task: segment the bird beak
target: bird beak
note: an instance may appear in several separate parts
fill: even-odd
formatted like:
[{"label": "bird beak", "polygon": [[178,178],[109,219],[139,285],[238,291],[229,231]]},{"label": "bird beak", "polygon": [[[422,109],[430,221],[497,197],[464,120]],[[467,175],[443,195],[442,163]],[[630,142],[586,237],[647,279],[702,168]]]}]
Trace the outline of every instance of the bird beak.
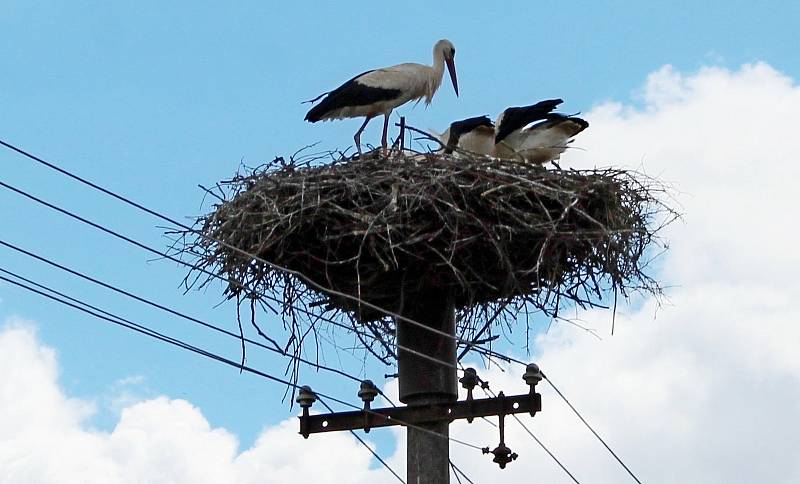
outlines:
[{"label": "bird beak", "polygon": [[446,62],[450,77],[457,97],[459,93],[458,88],[457,78],[455,66],[453,58],[447,58]]}]

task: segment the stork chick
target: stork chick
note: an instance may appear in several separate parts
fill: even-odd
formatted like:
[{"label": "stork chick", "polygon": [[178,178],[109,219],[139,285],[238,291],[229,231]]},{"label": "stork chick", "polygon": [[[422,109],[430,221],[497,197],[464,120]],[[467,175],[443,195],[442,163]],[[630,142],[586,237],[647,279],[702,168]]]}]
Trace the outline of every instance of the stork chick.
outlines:
[{"label": "stork chick", "polygon": [[494,147],[495,127],[488,116],[480,116],[453,122],[444,133],[438,136],[444,147],[444,153],[449,154],[454,152],[463,151],[485,155],[491,155]]},{"label": "stork chick", "polygon": [[551,112],[563,101],[559,98],[540,102],[530,106],[508,108],[497,118],[494,152],[494,156],[501,158],[518,159],[539,165],[557,161],[576,135],[588,127],[588,122],[580,118]]}]

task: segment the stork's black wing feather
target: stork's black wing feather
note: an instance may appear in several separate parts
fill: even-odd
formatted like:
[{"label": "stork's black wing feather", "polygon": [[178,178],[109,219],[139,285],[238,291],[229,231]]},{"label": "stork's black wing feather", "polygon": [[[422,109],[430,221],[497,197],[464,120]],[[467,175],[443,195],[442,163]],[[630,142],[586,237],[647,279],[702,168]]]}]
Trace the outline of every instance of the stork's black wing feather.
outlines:
[{"label": "stork's black wing feather", "polygon": [[545,118],[545,120],[540,123],[533,125],[530,129],[547,129],[558,126],[562,124],[568,125],[573,125],[573,129],[569,134],[569,136],[574,136],[589,127],[589,123],[585,120],[575,116],[570,116],[557,113],[550,113]]},{"label": "stork's black wing feather", "polygon": [[401,95],[400,89],[386,89],[378,87],[367,86],[357,82],[357,79],[373,71],[369,70],[355,76],[334,90],[330,92],[316,105],[306,114],[305,120],[313,123],[319,121],[328,113],[337,109],[349,106],[359,106],[368,105],[376,102],[394,99]]},{"label": "stork's black wing feather", "polygon": [[508,108],[503,112],[501,121],[497,128],[497,132],[495,138],[495,143],[499,143],[514,131],[520,129],[533,122],[547,118],[549,113],[562,103],[563,99],[552,99],[543,101],[529,106],[521,107],[512,107]]},{"label": "stork's black wing feather", "polygon": [[451,123],[449,137],[447,143],[446,153],[451,153],[454,147],[458,145],[459,140],[461,136],[473,130],[478,127],[483,126],[493,128],[494,126],[489,117],[484,115],[484,116],[469,118]]}]

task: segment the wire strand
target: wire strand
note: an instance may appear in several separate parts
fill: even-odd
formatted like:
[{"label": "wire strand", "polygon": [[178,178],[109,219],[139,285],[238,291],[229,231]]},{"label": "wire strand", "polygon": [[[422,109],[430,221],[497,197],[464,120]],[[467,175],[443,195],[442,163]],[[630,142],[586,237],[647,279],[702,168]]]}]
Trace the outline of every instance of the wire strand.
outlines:
[{"label": "wire strand", "polygon": [[[119,239],[144,250],[174,262],[199,271],[225,282],[239,286],[260,296],[283,305],[281,300],[273,296],[251,290],[237,281],[232,280],[193,265],[169,254],[142,243],[61,207],[44,200],[21,189],[0,181],[0,186],[42,205]],[[361,335],[363,337],[372,338],[373,336],[334,320],[293,305],[287,305],[293,309],[333,325]],[[397,348],[427,360],[457,369],[455,364],[441,360],[396,343]]]},{"label": "wire strand", "polygon": [[[348,429],[351,434],[376,458],[379,462],[401,482],[404,484],[406,484],[406,481],[400,477],[396,471],[394,471],[392,467],[380,457],[380,455],[375,451],[352,429]],[[333,409],[323,400],[325,399],[319,399],[320,403],[330,412],[333,413]]]},{"label": "wire strand", "polygon": [[[115,315],[110,316],[87,309],[78,304],[52,295],[4,276],[0,275],[1,280],[54,301],[73,308],[97,318],[184,349],[217,361],[240,370],[245,371],[267,379],[300,390],[300,385],[249,366],[192,345],[181,340],[168,336],[137,323],[130,323]],[[482,447],[455,438],[443,435],[431,430],[394,418],[392,420],[400,425],[422,431],[476,450],[481,451]],[[375,411],[366,409],[327,394],[313,391],[318,396],[348,407],[378,416],[383,416]],[[43,285],[48,292],[52,290]],[[80,304],[87,305],[81,300]],[[8,271],[15,277],[15,273]]]},{"label": "wire strand", "polygon": [[[542,371],[542,376],[558,395],[570,408],[581,421],[602,444],[613,457],[638,484],[642,484],[638,478],[597,432],[580,413],[559,389],[555,386],[550,378]],[[506,355],[503,355],[487,349],[482,349],[486,354],[506,361],[515,363],[524,366],[528,366],[525,362]]]},{"label": "wire strand", "polygon": [[287,268],[266,260],[259,256],[248,252],[225,241],[204,233],[128,198],[103,187],[73,173],[2,140],[0,140],[0,144],[28,158],[120,201],[189,232],[222,245],[234,251],[264,264],[272,268],[292,275],[299,278],[312,287],[322,292],[345,298],[384,314],[409,323],[441,336],[453,339],[458,342],[468,344],[470,343],[458,337],[416,321],[386,309],[355,296],[326,287],[310,278],[301,272]]},{"label": "wire strand", "polygon": [[[249,253],[224,241],[203,233],[130,199],[94,183],[71,172],[4,141],[0,139],[0,144],[7,148],[62,174],[131,206],[201,237],[223,245],[234,251],[263,263],[268,266],[299,278],[319,291],[348,299],[392,317],[412,324],[444,337],[452,339],[459,343],[469,346],[473,343],[395,313],[351,295],[328,288],[312,280],[303,273],[289,269],[268,261],[254,254]],[[570,407],[579,418],[636,482],[641,484],[641,482],[575,408],[547,378],[552,387]],[[418,356],[433,359],[427,355],[410,351]],[[508,358],[508,360],[525,365],[518,360]],[[14,190],[9,186],[0,182],[5,187]],[[320,316],[309,312],[312,316],[319,317]],[[439,360],[435,360],[441,363],[448,364]]]},{"label": "wire strand", "polygon": [[452,460],[449,460],[450,465],[456,478],[459,483],[461,483],[461,481],[459,477],[459,473],[468,483],[472,484],[475,484],[459,467],[454,464]]},{"label": "wire strand", "polygon": [[638,484],[642,484],[638,478],[595,430],[572,404],[544,373],[541,374],[548,383],[578,417],[583,423],[603,445],[616,460]]},{"label": "wire strand", "polygon": [[529,435],[562,469],[576,484],[580,484],[576,478],[544,444],[540,439],[536,437],[533,433],[515,413],[513,416],[515,419]]},{"label": "wire strand", "polygon": [[[225,329],[184,314],[135,295],[123,290],[81,274],[80,276],[98,284],[135,299],[211,329],[239,340],[241,336]],[[281,350],[273,348],[254,340],[245,337],[244,341],[267,350],[299,361],[317,369],[331,372],[350,379],[356,382],[361,382],[361,379],[341,370],[310,361],[298,356],[292,355]],[[0,267],[0,272],[17,278],[38,288],[43,289],[71,301],[111,317],[115,317],[113,314],[67,295]],[[65,271],[75,274],[77,273],[63,266]],[[57,267],[57,263],[48,260],[47,262]],[[1,240],[0,245],[10,245]]]},{"label": "wire strand", "polygon": [[[566,467],[545,445],[541,440],[536,437],[533,433],[516,414],[511,414],[515,419],[526,431],[534,440],[576,484],[580,484],[578,480],[574,476]],[[478,376],[478,381],[482,390],[487,396],[491,396],[492,398],[496,398],[496,395],[489,386],[489,383]]]}]

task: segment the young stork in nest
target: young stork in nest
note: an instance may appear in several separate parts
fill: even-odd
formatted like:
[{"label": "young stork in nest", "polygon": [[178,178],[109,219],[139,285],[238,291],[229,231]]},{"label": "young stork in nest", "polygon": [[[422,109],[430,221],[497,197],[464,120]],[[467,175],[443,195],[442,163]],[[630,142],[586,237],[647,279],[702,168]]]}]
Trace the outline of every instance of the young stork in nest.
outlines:
[{"label": "young stork in nest", "polygon": [[384,115],[382,146],[384,152],[388,149],[387,136],[389,118],[392,110],[410,101],[414,100],[418,102],[424,98],[426,106],[430,104],[442,81],[445,64],[447,66],[456,96],[458,96],[458,86],[454,61],[455,49],[449,39],[438,40],[433,49],[433,65],[429,66],[415,63],[406,63],[368,71],[354,77],[337,88],[322,95],[312,101],[325,97],[305,115],[305,120],[314,123],[318,121],[358,117],[365,117],[364,122],[355,134],[354,138],[359,155],[362,153],[360,139],[361,134],[371,119],[379,115]]},{"label": "young stork in nest", "polygon": [[485,155],[492,155],[494,147],[495,126],[487,116],[480,116],[454,122],[438,137],[444,148],[444,153],[449,154],[453,153],[457,149],[463,151]]},{"label": "young stork in nest", "polygon": [[588,122],[580,118],[551,112],[564,101],[560,99],[544,100],[531,106],[506,108],[497,118],[494,142],[494,156],[501,158],[518,159],[539,165],[551,162],[555,164],[576,135],[588,127]]},{"label": "young stork in nest", "polygon": [[447,130],[438,137],[444,147],[445,154],[462,151],[508,159],[515,159],[540,165],[550,162],[556,163],[576,135],[588,127],[588,122],[578,117],[564,115],[551,112],[563,100],[556,99],[544,101],[530,106],[508,108],[498,116],[496,127],[487,116],[475,117],[453,122]]}]

